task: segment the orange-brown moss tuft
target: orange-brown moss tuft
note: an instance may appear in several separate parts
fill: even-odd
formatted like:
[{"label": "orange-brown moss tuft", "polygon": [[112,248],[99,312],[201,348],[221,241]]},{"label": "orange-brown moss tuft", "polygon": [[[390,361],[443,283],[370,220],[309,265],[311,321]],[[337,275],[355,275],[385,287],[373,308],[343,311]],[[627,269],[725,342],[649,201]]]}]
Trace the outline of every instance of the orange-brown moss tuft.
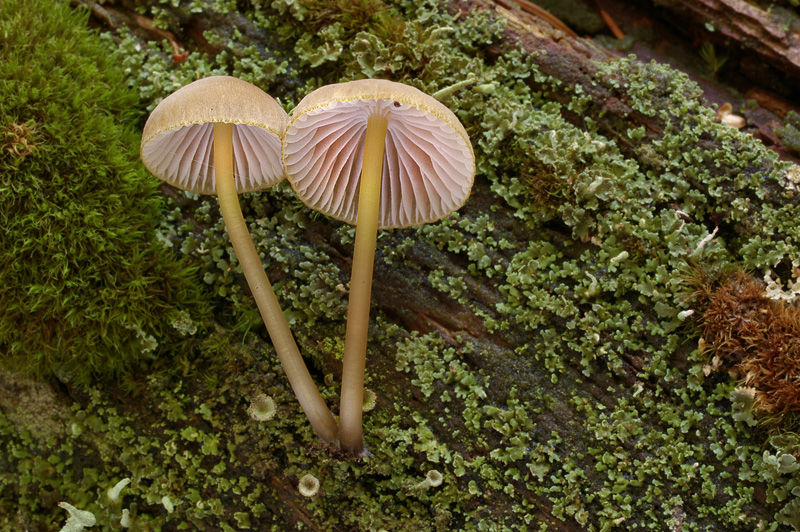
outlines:
[{"label": "orange-brown moss tuft", "polygon": [[0,134],[0,142],[7,153],[20,159],[24,158],[37,150],[37,138],[39,132],[34,121],[30,120],[22,124],[10,123]]},{"label": "orange-brown moss tuft", "polygon": [[706,344],[719,357],[723,367],[730,368],[735,366],[747,357],[750,347],[759,341],[763,327],[762,322],[769,308],[769,301],[764,292],[765,284],[743,272],[735,272],[724,276],[719,283],[709,294],[708,303],[701,319],[701,327]]},{"label": "orange-brown moss tuft", "polygon": [[702,311],[699,321],[703,341],[713,356],[712,367],[737,371],[744,386],[755,388],[755,406],[759,412],[776,421],[791,412],[800,412],[800,308],[784,301],[773,300],[766,296],[766,285],[760,280],[740,271],[715,276],[693,269],[689,288],[693,291],[690,298]]},{"label": "orange-brown moss tuft", "polygon": [[791,411],[800,411],[800,309],[787,303],[769,300],[768,310],[763,316],[761,333],[747,357],[740,363],[739,368],[745,383],[757,389],[755,406],[763,412],[779,416]]}]

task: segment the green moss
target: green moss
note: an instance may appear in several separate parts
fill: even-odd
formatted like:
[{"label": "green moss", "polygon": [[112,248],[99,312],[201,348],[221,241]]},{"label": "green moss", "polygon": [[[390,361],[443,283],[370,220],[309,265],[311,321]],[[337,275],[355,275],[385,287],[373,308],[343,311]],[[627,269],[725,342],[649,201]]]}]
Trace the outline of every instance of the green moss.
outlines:
[{"label": "green moss", "polygon": [[87,14],[74,11],[62,2],[21,6],[16,2],[4,2],[0,16],[0,30],[6,36],[0,48],[0,101],[0,124],[6,145],[0,154],[0,222],[3,226],[0,299],[0,348],[3,365],[28,373],[60,376],[85,384],[93,374],[116,374],[178,337],[167,324],[167,315],[180,309],[202,324],[207,318],[207,307],[194,279],[193,268],[178,260],[153,238],[161,201],[156,193],[156,183],[143,171],[138,161],[136,121],[140,116],[135,94],[123,89],[123,75],[99,38],[85,26]]}]

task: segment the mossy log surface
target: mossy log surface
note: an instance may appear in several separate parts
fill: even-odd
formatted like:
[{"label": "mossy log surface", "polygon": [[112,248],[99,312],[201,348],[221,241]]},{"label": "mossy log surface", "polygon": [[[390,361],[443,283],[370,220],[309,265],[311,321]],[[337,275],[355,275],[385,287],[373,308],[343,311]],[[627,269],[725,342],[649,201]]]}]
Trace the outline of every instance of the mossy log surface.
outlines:
[{"label": "mossy log surface", "polygon": [[[115,529],[125,509],[135,530],[666,530],[800,530],[800,439],[793,413],[767,423],[747,396],[733,361],[717,361],[697,347],[703,331],[702,311],[689,296],[700,272],[739,269],[788,281],[798,259],[798,180],[792,152],[773,131],[791,131],[785,113],[750,104],[720,75],[685,74],[605,49],[593,40],[568,38],[534,16],[487,2],[328,2],[247,2],[238,13],[235,2],[76,1],[72,3],[91,12],[90,24],[111,32],[105,44],[145,47],[122,59],[144,109],[193,76],[227,72],[250,78],[288,104],[323,82],[373,75],[417,84],[431,92],[475,74],[475,84],[444,98],[474,138],[479,170],[471,198],[457,214],[430,227],[381,232],[375,264],[367,382],[376,404],[365,415],[366,459],[350,459],[316,441],[296,405],[233,258],[215,202],[162,187],[167,202],[157,232],[203,274],[195,280],[214,291],[209,304],[218,317],[180,307],[185,319],[172,322],[189,339],[150,350],[120,383],[99,377],[93,387],[76,386],[66,374],[42,383],[6,370],[0,373],[0,439],[11,451],[0,459],[0,529],[54,530],[68,518],[59,501],[93,512],[101,530]],[[329,405],[336,410],[353,230],[299,206],[288,186],[242,198],[246,219],[301,347]],[[709,105],[729,101],[750,121],[743,133],[720,124]],[[251,398],[264,392],[274,398],[278,410],[271,421],[255,422],[247,414]],[[320,479],[320,492],[305,498],[296,487],[306,473]],[[126,476],[133,480],[115,501],[107,491]],[[791,94],[762,93],[791,107]],[[637,49],[640,58],[661,57],[662,51]],[[443,474],[441,485],[425,480],[432,469]],[[158,61],[165,65],[155,72],[142,67]],[[794,74],[775,58],[774,67]]]}]

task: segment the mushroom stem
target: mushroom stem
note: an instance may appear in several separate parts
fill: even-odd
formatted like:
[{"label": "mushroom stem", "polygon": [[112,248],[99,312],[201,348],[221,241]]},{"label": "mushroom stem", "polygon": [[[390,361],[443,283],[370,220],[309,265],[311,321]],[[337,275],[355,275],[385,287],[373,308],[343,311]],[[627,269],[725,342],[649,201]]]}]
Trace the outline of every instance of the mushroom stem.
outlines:
[{"label": "mushroom stem", "polygon": [[234,250],[290,384],[303,410],[320,439],[329,443],[335,441],[337,430],[335,419],[325,404],[305,365],[271,285],[264,271],[261,260],[251,239],[240,207],[233,172],[233,149],[232,142],[233,124],[214,123],[213,148],[216,188],[220,209]]},{"label": "mushroom stem", "polygon": [[388,126],[388,118],[379,114],[372,114],[368,120],[359,192],[356,231],[350,287],[343,364],[339,438],[342,449],[353,454],[361,454],[363,450],[363,434],[362,425],[364,378],[373,270],[380,204],[380,195],[385,139]]}]

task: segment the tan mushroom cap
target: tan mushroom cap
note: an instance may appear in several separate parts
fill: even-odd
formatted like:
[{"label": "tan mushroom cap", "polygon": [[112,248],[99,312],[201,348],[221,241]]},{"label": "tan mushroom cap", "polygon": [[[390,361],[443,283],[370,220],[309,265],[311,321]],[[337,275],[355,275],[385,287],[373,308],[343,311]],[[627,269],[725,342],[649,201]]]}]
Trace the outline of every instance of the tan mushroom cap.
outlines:
[{"label": "tan mushroom cap", "polygon": [[281,162],[281,137],[288,121],[288,115],[274,99],[256,86],[237,78],[226,76],[215,76],[198,80],[183,87],[165,98],[152,112],[145,125],[142,138],[141,157],[146,167],[157,177],[181,189],[204,194],[214,194],[216,189],[213,154],[213,123],[233,123],[234,174],[237,193],[270,187],[284,178]]},{"label": "tan mushroom cap", "polygon": [[288,179],[301,200],[310,207],[334,218],[353,224],[357,221],[358,195],[368,117],[373,113],[381,113],[389,118],[384,151],[379,224],[380,229],[414,226],[438,220],[461,207],[469,196],[475,173],[474,153],[466,131],[454,114],[440,102],[413,87],[385,80],[360,80],[322,87],[306,96],[292,112],[283,143],[283,164]]}]

